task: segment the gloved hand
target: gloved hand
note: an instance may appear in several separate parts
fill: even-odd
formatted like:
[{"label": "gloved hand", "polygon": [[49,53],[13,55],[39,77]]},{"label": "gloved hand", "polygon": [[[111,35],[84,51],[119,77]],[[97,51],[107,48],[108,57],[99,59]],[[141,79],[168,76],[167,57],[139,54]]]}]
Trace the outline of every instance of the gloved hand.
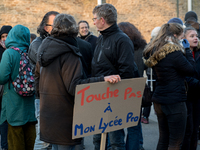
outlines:
[{"label": "gloved hand", "polygon": [[187,39],[183,39],[182,42],[184,48],[187,49],[185,48],[190,48],[190,45]]}]

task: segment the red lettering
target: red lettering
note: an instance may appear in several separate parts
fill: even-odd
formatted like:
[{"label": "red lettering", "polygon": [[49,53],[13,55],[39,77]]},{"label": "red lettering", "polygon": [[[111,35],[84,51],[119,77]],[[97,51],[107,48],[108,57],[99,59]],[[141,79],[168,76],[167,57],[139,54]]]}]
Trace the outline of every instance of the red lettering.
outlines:
[{"label": "red lettering", "polygon": [[102,99],[106,99],[105,95],[107,94],[105,93],[102,94]]},{"label": "red lettering", "polygon": [[132,90],[132,88],[131,87],[127,87],[129,88],[125,89],[124,100],[128,99],[127,98],[127,96]]},{"label": "red lettering", "polygon": [[114,92],[114,97],[118,97],[118,95],[117,95],[119,91],[117,88]]},{"label": "red lettering", "polygon": [[135,93],[131,93],[131,96],[130,94],[129,98],[134,97],[136,97],[136,94]]},{"label": "red lettering", "polygon": [[138,98],[142,97],[141,92],[142,91],[138,91],[137,93],[138,97],[137,95]]},{"label": "red lettering", "polygon": [[101,95],[99,93],[97,98],[97,95],[95,93],[95,100],[100,101],[101,99]]},{"label": "red lettering", "polygon": [[84,104],[84,101],[85,91],[89,89],[91,87],[89,86],[86,87],[76,93],[78,94],[82,93],[81,98],[81,106],[85,105]]},{"label": "red lettering", "polygon": [[109,94],[110,92],[110,97],[113,97],[113,92],[108,90],[110,90],[109,86],[107,89],[107,98],[109,98]]},{"label": "red lettering", "polygon": [[[94,100],[94,95],[90,95],[86,98],[86,102],[90,103],[91,102]],[[91,100],[89,100],[90,98],[91,96]]]}]

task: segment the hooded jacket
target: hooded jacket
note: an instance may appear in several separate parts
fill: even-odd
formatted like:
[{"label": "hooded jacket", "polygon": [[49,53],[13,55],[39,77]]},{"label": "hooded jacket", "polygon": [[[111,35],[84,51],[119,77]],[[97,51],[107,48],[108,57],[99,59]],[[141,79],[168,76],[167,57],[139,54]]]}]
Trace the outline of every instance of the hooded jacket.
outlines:
[{"label": "hooded jacket", "polygon": [[10,78],[10,74],[13,82],[19,73],[20,55],[18,52],[10,48],[11,46],[17,47],[23,51],[27,51],[28,48],[30,43],[30,32],[28,28],[24,26],[20,25],[16,25],[9,33],[8,35],[5,43],[7,48],[3,54],[2,61],[1,59],[0,66],[0,84],[5,86],[4,87],[4,92],[2,102],[1,120],[0,124],[7,120],[8,123],[12,126],[20,126],[25,124],[28,122],[34,122],[36,123],[35,113],[34,96],[29,97],[25,97],[21,96],[16,93],[12,84],[11,82],[10,85],[10,90],[8,87]]},{"label": "hooded jacket", "polygon": [[39,49],[35,75],[36,75],[36,84],[37,90],[39,87],[40,99],[40,140],[50,143],[62,145],[74,145],[81,144],[81,139],[72,140],[72,128],[73,112],[74,102],[75,88],[77,84],[84,83],[103,81],[104,80],[103,76],[94,78],[85,79],[81,79],[83,74],[82,65],[80,59],[81,55],[79,51],[76,39],[71,37],[53,38],[55,37],[48,37],[43,40],[43,42],[39,48]]},{"label": "hooded jacket", "polygon": [[184,81],[186,76],[193,76],[195,72],[194,65],[194,60],[190,49],[186,49],[185,52],[186,50],[185,56],[182,50],[175,44],[171,42],[169,42],[159,49],[161,50],[154,53],[148,58],[144,58],[144,62],[148,67],[152,67],[155,75],[156,77],[156,86],[152,99],[155,102],[161,104],[174,104],[179,102],[186,101],[186,94],[185,83]]}]

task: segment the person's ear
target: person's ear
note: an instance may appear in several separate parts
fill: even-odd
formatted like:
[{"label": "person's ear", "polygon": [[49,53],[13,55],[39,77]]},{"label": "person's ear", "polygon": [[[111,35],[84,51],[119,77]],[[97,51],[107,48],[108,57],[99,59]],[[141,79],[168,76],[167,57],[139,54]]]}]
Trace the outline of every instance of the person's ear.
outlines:
[{"label": "person's ear", "polygon": [[103,24],[105,24],[105,19],[102,17],[100,18]]},{"label": "person's ear", "polygon": [[174,36],[175,37],[177,38],[177,35],[175,33]]},{"label": "person's ear", "polygon": [[44,26],[44,29],[47,33],[48,31],[48,27],[46,26]]}]

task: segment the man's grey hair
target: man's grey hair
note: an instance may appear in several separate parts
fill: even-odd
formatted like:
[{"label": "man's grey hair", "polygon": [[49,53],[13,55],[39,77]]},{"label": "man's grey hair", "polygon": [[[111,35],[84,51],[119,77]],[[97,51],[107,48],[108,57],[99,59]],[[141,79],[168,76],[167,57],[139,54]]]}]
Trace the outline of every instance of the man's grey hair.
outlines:
[{"label": "man's grey hair", "polygon": [[117,22],[117,12],[116,8],[112,5],[107,3],[104,4],[96,6],[93,10],[93,14],[96,14],[98,19],[102,17],[104,18],[107,24],[111,25]]},{"label": "man's grey hair", "polygon": [[78,33],[78,29],[74,17],[68,14],[58,14],[55,18],[53,24],[53,28],[51,32],[51,35],[55,37],[64,36],[69,36],[76,37]]}]

